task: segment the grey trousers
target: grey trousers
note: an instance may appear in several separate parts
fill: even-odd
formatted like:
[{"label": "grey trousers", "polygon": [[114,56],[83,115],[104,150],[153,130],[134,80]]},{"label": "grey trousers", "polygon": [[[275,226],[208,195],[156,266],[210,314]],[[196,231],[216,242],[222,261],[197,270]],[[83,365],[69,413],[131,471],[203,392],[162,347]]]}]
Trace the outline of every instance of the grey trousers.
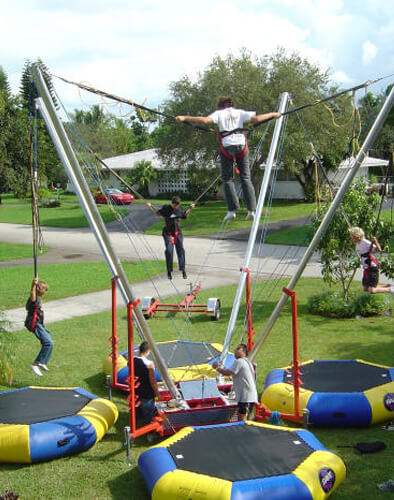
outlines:
[{"label": "grey trousers", "polygon": [[[235,187],[233,172],[233,160],[225,156],[221,150],[220,154],[221,164],[221,173],[227,205],[229,211],[236,211],[239,207],[239,202]],[[248,152],[242,157],[236,159],[237,166],[240,173],[240,178],[243,195],[244,200],[249,211],[256,211],[256,200],[255,191],[251,179],[249,164],[249,157]],[[240,145],[238,146],[229,146],[225,148],[226,152],[230,154],[233,157],[242,152],[245,146]]]}]

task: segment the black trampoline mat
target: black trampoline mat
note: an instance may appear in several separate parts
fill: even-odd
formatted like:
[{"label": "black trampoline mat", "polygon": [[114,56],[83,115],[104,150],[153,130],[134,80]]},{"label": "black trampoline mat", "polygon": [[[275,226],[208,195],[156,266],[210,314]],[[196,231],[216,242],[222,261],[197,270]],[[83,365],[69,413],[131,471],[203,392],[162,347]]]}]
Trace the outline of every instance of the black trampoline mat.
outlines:
[{"label": "black trampoline mat", "polygon": [[0,423],[5,424],[23,424],[27,425],[74,415],[84,407],[91,399],[78,393],[72,389],[68,390],[28,388],[22,390],[12,391],[0,394]]},{"label": "black trampoline mat", "polygon": [[[355,392],[362,392],[371,388],[385,384],[391,381],[390,375],[388,369],[375,366],[355,361],[326,361],[322,360],[300,366],[301,374],[302,388],[311,390],[313,392],[344,392],[348,393]],[[290,371],[290,378],[288,373],[284,375],[284,382],[293,382],[293,368]]]},{"label": "black trampoline mat", "polygon": [[[168,368],[174,368],[208,363],[221,354],[221,352],[215,348],[209,343],[202,343],[183,341],[178,342],[169,342],[156,344],[157,347]],[[153,361],[152,353],[147,358]],[[122,355],[128,359],[128,353]]]},{"label": "black trampoline mat", "polygon": [[314,451],[293,432],[279,430],[251,425],[236,425],[234,426],[223,426],[206,429],[196,429],[184,438],[167,448],[179,469],[233,481],[238,481],[282,475],[290,473]]}]

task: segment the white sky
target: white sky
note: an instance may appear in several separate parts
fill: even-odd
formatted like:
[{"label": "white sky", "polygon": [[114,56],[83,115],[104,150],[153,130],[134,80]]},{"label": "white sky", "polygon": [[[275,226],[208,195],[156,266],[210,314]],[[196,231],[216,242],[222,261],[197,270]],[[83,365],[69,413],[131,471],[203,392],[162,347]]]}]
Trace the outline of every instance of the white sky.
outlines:
[{"label": "white sky", "polygon": [[[83,82],[98,88],[153,107],[169,96],[169,84],[186,74],[192,77],[207,67],[215,55],[237,54],[242,47],[257,56],[273,53],[280,45],[289,51],[295,50],[323,69],[330,69],[333,81],[346,88],[359,83],[394,73],[394,10],[392,0],[198,0],[193,2],[175,0],[0,0],[0,64],[6,72],[14,92],[19,88],[21,71],[26,59],[34,60],[40,56],[51,72],[72,80]],[[74,88],[54,81],[55,86],[62,101],[70,111],[91,99]],[[394,81],[392,76],[370,89],[377,93]]]}]

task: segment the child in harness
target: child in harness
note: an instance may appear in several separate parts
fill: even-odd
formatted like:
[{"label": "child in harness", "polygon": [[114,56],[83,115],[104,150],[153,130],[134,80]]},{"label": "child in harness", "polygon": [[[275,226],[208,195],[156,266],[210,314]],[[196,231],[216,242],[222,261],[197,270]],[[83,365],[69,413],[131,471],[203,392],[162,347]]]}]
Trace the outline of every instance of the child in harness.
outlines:
[{"label": "child in harness", "polygon": [[183,245],[183,235],[180,226],[180,219],[186,219],[195,205],[193,202],[186,211],[182,207],[180,204],[181,199],[177,196],[174,196],[171,201],[171,205],[163,205],[158,211],[149,203],[146,204],[154,214],[163,217],[165,221],[162,233],[165,245],[165,252],[167,272],[167,276],[170,281],[172,279],[173,263],[173,257],[174,247],[175,247],[178,259],[179,269],[182,273],[183,278],[187,280],[187,276],[185,266],[185,251]]},{"label": "child in harness", "polygon": [[392,293],[394,296],[394,285],[379,285],[379,261],[374,257],[373,253],[381,252],[382,250],[376,237],[372,237],[370,242],[366,237],[363,230],[358,227],[353,227],[349,229],[350,236],[352,240],[356,245],[356,250],[360,258],[363,270],[362,285],[363,283],[363,290],[372,294],[381,293]]}]

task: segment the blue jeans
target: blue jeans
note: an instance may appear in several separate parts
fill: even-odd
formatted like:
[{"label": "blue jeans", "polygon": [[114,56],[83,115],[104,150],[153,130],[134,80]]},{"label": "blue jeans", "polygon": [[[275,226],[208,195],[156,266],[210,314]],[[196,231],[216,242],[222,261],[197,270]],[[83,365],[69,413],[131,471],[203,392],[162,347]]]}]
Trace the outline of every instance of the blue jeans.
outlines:
[{"label": "blue jeans", "polygon": [[[233,160],[228,158],[220,151],[222,181],[227,205],[229,211],[236,211],[239,207],[239,202],[235,187],[233,172]],[[251,179],[249,164],[249,157],[247,152],[244,156],[236,160],[240,178],[244,200],[248,210],[251,211],[256,211],[256,200],[255,191]],[[229,146],[225,148],[226,152],[233,156],[235,156],[243,151],[244,146]]]},{"label": "blue jeans", "polygon": [[37,323],[33,333],[37,337],[41,344],[41,349],[35,360],[35,363],[47,364],[51,356],[53,348],[53,341],[50,333],[41,323]]},{"label": "blue jeans", "polygon": [[185,270],[185,251],[183,245],[183,235],[180,230],[177,236],[177,240],[175,244],[173,244],[171,239],[167,232],[163,230],[162,234],[164,239],[165,245],[165,252],[167,272],[173,272],[173,261],[174,245],[175,247],[178,259],[179,269],[181,271]]},{"label": "blue jeans", "polygon": [[140,403],[141,403],[139,407],[137,407],[137,417],[143,419],[145,425],[151,423],[152,419],[156,413],[156,409],[154,399],[139,399]]}]

